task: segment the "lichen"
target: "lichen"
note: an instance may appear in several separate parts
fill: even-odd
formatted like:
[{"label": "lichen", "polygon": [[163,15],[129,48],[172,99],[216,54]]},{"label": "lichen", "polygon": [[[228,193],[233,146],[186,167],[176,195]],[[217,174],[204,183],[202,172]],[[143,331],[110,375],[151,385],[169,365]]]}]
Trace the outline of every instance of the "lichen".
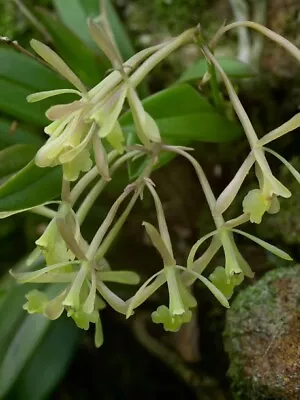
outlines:
[{"label": "lichen", "polygon": [[268,273],[257,283],[239,293],[227,314],[224,336],[225,349],[229,355],[230,363],[228,374],[231,379],[234,399],[241,400],[254,400],[267,399],[271,400],[296,399],[300,393],[300,389],[295,382],[300,379],[300,368],[296,351],[299,346],[300,335],[297,326],[299,326],[300,298],[299,292],[300,274],[300,266],[286,268],[279,268]]}]

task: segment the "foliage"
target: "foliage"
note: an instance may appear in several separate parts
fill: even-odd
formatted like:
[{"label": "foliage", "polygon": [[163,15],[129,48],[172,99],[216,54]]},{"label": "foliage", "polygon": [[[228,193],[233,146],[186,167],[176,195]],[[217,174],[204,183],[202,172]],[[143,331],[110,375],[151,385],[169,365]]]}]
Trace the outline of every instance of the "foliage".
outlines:
[{"label": "foliage", "polygon": [[[0,170],[3,182],[0,188],[0,219],[26,211],[37,213],[51,220],[36,242],[36,248],[27,261],[30,270],[13,269],[11,273],[20,284],[34,284],[23,307],[31,314],[20,324],[15,337],[5,334],[7,352],[0,367],[0,372],[3,376],[0,396],[11,391],[17,398],[34,374],[34,370],[48,353],[60,337],[73,334],[69,323],[72,318],[78,327],[87,331],[92,323],[95,328],[95,346],[100,347],[104,341],[100,314],[107,305],[128,318],[155,292],[164,285],[168,288],[169,305],[161,304],[152,314],[153,323],[162,323],[165,330],[176,331],[191,318],[198,301],[192,294],[192,285],[198,280],[207,287],[221,304],[227,308],[235,287],[246,277],[253,277],[252,269],[239,251],[235,241],[237,235],[243,236],[283,259],[292,259],[286,252],[236,227],[247,222],[260,223],[265,213],[278,213],[280,208],[278,197],[288,198],[292,194],[274,175],[266,157],[269,152],[279,159],[299,182],[300,174],[284,158],[265,145],[300,126],[299,114],[259,139],[238,97],[231,79],[252,76],[251,68],[235,60],[214,58],[214,50],[220,37],[228,30],[244,24],[230,24],[221,28],[208,44],[199,27],[189,29],[164,43],[136,52],[111,3],[104,0],[100,14],[98,1],[71,0],[54,0],[54,5],[60,18],[45,10],[29,10],[51,37],[51,47],[34,38],[30,43],[35,55],[9,41],[0,48],[0,88],[2,93],[0,107],[5,116],[1,122],[0,158],[5,164]],[[189,252],[185,267],[176,261],[163,206],[152,180],[152,172],[166,164],[175,156],[182,156],[192,165],[208,204],[216,229],[198,239]],[[147,235],[160,256],[162,268],[143,283],[132,296],[124,300],[113,284],[138,285],[140,277],[135,271],[117,270],[107,262],[107,254],[138,200],[143,199],[144,191],[150,194],[156,210],[157,227],[147,222],[143,223]],[[244,130],[251,151],[228,186],[216,197],[198,160],[191,155],[189,146],[197,142],[221,143],[235,140],[243,135]],[[150,72],[176,50],[196,41],[204,57],[182,74],[178,81],[168,88],[143,98],[148,89],[146,79]],[[129,170],[128,183],[106,214],[89,242],[82,234],[84,222],[104,189],[108,190],[117,170],[127,164]],[[223,214],[234,201],[245,178],[255,164],[258,186],[249,192],[243,201],[241,215],[228,221]],[[36,390],[35,398],[44,398],[56,383],[66,366],[76,342],[76,334],[59,361],[53,356],[57,376]],[[258,24],[245,21],[244,25],[257,30],[281,45],[300,61],[300,51],[281,37]],[[219,266],[207,277],[202,274],[219,249],[224,249],[225,266]],[[16,301],[15,316],[19,319],[19,289],[23,296],[23,286],[14,287],[2,298],[2,308],[10,296]],[[202,87],[209,84],[212,101],[197,90],[198,83]],[[15,134],[11,137],[9,120],[19,121]],[[220,88],[220,82],[224,83],[230,100],[225,101]],[[211,243],[199,257],[198,250],[208,239]],[[39,134],[41,126],[49,137],[45,143]],[[46,262],[41,266],[34,263],[41,255]],[[14,357],[19,342],[23,350]],[[3,325],[2,329],[11,332],[11,325]],[[233,109],[241,123],[231,117]],[[30,358],[30,368],[25,369]]]}]

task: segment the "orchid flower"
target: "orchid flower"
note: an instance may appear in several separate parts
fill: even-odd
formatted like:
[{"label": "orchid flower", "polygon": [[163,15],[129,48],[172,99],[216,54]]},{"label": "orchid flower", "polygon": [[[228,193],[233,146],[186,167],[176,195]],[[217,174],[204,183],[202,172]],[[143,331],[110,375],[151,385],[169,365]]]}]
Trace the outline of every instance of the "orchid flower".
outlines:
[{"label": "orchid flower", "polygon": [[251,152],[245,160],[233,179],[220,195],[217,200],[215,209],[217,213],[222,213],[227,209],[234,199],[251,168],[255,163],[257,176],[259,183],[259,188],[249,192],[243,202],[244,212],[248,214],[251,222],[260,223],[263,215],[266,211],[273,213],[279,210],[277,198],[279,196],[286,198],[290,197],[291,193],[273,174],[265,156],[266,151],[271,153],[281,160],[295,177],[300,181],[298,172],[282,157],[273,151],[265,147],[266,144],[300,127],[300,112],[279,127],[271,131],[260,139],[258,138],[249,118],[240,101],[236,93],[232,84],[222,68],[211,52],[204,46],[202,49],[207,58],[215,67],[219,73],[227,89],[232,104],[245,132],[251,148]]}]

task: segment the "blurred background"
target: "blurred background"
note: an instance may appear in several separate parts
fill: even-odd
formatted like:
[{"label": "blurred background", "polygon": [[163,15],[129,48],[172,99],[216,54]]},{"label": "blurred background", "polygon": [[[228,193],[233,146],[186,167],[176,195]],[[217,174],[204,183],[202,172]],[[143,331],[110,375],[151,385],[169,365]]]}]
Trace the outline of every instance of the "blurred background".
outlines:
[{"label": "blurred background", "polygon": [[[99,398],[106,400],[141,398],[150,400],[167,396],[179,399],[233,399],[227,375],[228,359],[224,350],[222,334],[226,312],[203,286],[196,286],[195,293],[199,305],[192,322],[176,333],[168,333],[148,322],[151,312],[161,303],[167,301],[167,295],[163,290],[154,296],[128,321],[107,307],[102,314],[104,345],[99,349],[94,348],[93,333],[81,331],[65,316],[54,322],[46,321],[42,316],[27,315],[22,308],[26,294],[32,285],[17,286],[7,273],[10,268],[23,268],[25,258],[35,247],[34,243],[45,229],[47,219],[27,212],[0,221],[0,398],[11,400],[74,400]],[[9,41],[14,39],[25,49],[30,50],[29,41],[34,37],[53,47],[89,87],[100,81],[111,67],[89,37],[86,23],[86,17],[99,15],[99,0],[0,0],[0,66],[0,178],[2,183],[28,163],[45,139],[43,128],[47,121],[43,115],[50,103],[26,104],[25,97],[32,92],[66,86],[62,79],[17,50]],[[254,19],[287,38],[296,45],[300,46],[300,1],[276,0],[271,1],[257,0],[240,1],[214,0],[110,0],[109,16],[115,38],[124,59],[141,49],[165,40],[200,22],[206,37],[210,38],[221,24],[236,19]],[[251,33],[245,43],[236,31],[221,40],[216,52],[233,81],[241,99],[259,134],[265,133],[287,120],[298,111],[300,103],[300,81],[299,66],[283,50]],[[212,220],[192,168],[184,160],[172,159],[152,175],[169,222],[177,260],[184,263],[190,248],[197,238],[212,230]],[[140,273],[142,281],[159,269],[159,259],[144,235],[141,224],[145,217],[150,222],[155,222],[155,211],[150,197],[146,195],[144,201],[135,208],[107,257],[113,269],[132,269]],[[232,136],[223,132],[221,125],[208,126],[206,130],[215,132],[213,140],[194,131],[190,141],[217,195],[229,181],[249,150],[241,133]],[[201,56],[193,44],[176,52],[155,69],[140,89],[140,95],[145,98],[178,82],[190,85],[212,103],[213,99],[209,85],[199,88],[199,83],[205,72],[204,62],[196,64]],[[299,186],[275,161],[274,171],[293,193],[293,198],[282,202],[280,215],[265,218],[263,225],[248,227],[250,231],[292,253],[295,260],[299,260],[300,225]],[[83,234],[89,239],[128,180],[128,173],[125,167],[117,175],[94,207],[85,224]],[[278,261],[241,239],[239,246],[255,271],[257,279],[270,269],[278,267]],[[275,149],[299,168],[300,136],[295,132],[276,143]],[[254,181],[250,176],[228,217],[237,215],[242,200]],[[235,117],[224,90],[220,84],[226,107],[221,113],[236,128]],[[13,201],[0,187],[0,212]],[[124,298],[131,296],[134,289],[117,288]],[[223,265],[221,253],[211,266]]]}]

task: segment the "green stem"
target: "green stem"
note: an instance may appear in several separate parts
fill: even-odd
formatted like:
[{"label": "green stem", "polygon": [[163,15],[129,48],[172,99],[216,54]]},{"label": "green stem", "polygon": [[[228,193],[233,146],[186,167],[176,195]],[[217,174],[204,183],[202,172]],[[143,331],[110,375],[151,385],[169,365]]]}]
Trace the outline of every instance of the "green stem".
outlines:
[{"label": "green stem", "polygon": [[[80,196],[90,183],[99,175],[98,172],[97,167],[95,166],[80,179],[74,187],[71,192],[71,196],[70,196],[72,206],[77,201]],[[118,151],[114,150],[108,154],[108,162],[109,164],[115,160],[118,155]]]},{"label": "green stem", "polygon": [[217,76],[215,67],[212,63],[208,62],[208,71],[211,77],[209,81],[210,83],[211,90],[214,103],[218,111],[223,112],[224,106],[223,108],[224,102],[223,97],[218,84]]},{"label": "green stem", "polygon": [[[76,214],[80,225],[83,223],[89,211],[100,194],[105,187],[109,183],[100,178],[100,181],[93,187],[84,200],[81,205]],[[131,158],[136,156],[142,153],[138,150],[134,150],[127,153],[118,159],[113,165],[111,169],[111,177],[120,166]]]},{"label": "green stem", "polygon": [[40,206],[33,208],[29,210],[29,211],[34,213],[45,217],[51,219],[55,218],[57,214],[56,211],[53,210],[45,206]]}]

